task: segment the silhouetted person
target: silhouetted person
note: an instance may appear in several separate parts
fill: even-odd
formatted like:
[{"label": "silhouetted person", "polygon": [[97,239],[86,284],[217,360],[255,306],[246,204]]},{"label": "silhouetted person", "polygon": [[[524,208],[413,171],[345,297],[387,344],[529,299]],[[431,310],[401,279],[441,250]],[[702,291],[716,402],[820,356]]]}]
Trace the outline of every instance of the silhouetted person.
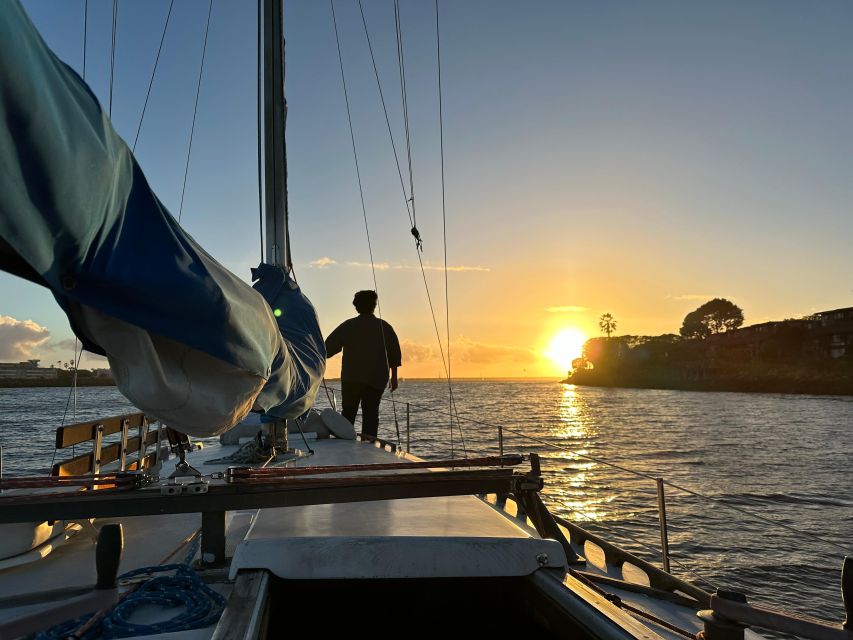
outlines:
[{"label": "silhouetted person", "polygon": [[354,295],[353,304],[360,315],[343,322],[325,340],[327,357],[332,357],[343,349],[343,359],[341,373],[342,403],[342,413],[353,425],[360,403],[362,410],[362,433],[376,438],[378,430],[378,414],[379,404],[386,385],[393,391],[398,387],[397,369],[401,364],[401,352],[398,338],[390,324],[378,318],[374,314],[378,299],[375,290],[362,290]]}]

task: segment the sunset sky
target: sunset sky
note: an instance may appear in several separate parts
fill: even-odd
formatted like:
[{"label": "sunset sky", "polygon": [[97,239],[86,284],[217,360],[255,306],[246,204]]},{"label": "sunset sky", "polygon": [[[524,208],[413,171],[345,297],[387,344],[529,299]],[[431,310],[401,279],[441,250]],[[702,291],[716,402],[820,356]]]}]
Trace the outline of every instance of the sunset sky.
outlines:
[{"label": "sunset sky", "polygon": [[[566,366],[550,342],[561,329],[599,336],[598,316],[611,312],[618,322],[617,335],[677,332],[684,315],[712,297],[727,297],[743,308],[748,324],[852,305],[853,170],[853,4],[846,2],[524,2],[440,0],[452,371],[455,376],[558,376]],[[289,190],[296,278],[317,308],[325,333],[353,314],[352,292],[373,287],[329,5],[321,0],[286,1]],[[182,224],[213,256],[245,280],[259,260],[255,110],[256,26],[253,2],[214,0]],[[356,1],[336,1],[383,317],[395,327],[403,345],[402,378],[442,375],[437,343]],[[208,2],[176,0],[136,154],[156,192],[177,218]],[[401,1],[418,226],[424,240],[424,263],[442,339],[445,319],[434,7],[431,1]],[[74,334],[48,290],[0,272],[0,361],[40,358],[46,363],[71,359]],[[113,109],[115,128],[132,144],[170,0],[119,1]],[[392,1],[363,0],[400,160],[405,150]],[[53,51],[82,74],[83,0],[30,0],[23,3]],[[109,92],[111,1],[89,0],[87,79],[106,108]],[[330,361],[330,376],[338,374],[340,358]]]}]

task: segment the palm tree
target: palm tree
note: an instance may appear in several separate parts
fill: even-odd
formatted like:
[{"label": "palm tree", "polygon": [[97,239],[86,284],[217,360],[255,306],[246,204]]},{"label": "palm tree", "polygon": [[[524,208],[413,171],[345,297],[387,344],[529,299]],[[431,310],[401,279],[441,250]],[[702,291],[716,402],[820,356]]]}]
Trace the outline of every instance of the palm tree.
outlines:
[{"label": "palm tree", "polygon": [[604,313],[600,318],[599,322],[599,326],[602,332],[606,333],[608,338],[610,339],[611,333],[615,331],[617,326],[617,322],[610,313]]}]

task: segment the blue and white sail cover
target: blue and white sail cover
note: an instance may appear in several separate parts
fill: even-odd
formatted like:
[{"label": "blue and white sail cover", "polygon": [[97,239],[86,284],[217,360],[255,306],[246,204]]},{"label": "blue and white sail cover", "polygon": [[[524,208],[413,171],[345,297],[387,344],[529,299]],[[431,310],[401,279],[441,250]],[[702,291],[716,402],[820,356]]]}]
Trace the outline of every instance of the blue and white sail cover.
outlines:
[{"label": "blue and white sail cover", "polygon": [[324,371],[325,353],[316,314],[310,303],[286,277],[261,271],[259,285],[271,277],[282,285],[264,290],[281,311],[281,327],[298,335],[283,335],[264,296],[223,267],[186,234],[154,194],[126,143],[118,136],[88,85],[47,47],[17,0],[0,2],[0,268],[48,287],[68,316],[73,329],[87,350],[107,356],[119,390],[140,409],[191,436],[217,435],[238,423],[252,409],[284,417],[298,416],[309,407]]}]

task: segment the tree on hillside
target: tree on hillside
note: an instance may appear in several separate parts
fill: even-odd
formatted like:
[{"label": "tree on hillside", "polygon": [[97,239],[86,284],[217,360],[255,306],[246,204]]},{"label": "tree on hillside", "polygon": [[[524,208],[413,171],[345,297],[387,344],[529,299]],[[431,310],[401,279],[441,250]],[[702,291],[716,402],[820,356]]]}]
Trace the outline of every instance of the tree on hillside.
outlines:
[{"label": "tree on hillside", "polygon": [[704,339],[711,335],[726,332],[740,327],[744,321],[743,310],[729,300],[718,298],[714,298],[688,314],[684,319],[680,332],[681,336],[688,338],[697,338]]},{"label": "tree on hillside", "polygon": [[600,317],[599,326],[602,332],[606,333],[607,337],[610,338],[612,332],[616,330],[617,325],[616,321],[610,313],[605,313]]}]

